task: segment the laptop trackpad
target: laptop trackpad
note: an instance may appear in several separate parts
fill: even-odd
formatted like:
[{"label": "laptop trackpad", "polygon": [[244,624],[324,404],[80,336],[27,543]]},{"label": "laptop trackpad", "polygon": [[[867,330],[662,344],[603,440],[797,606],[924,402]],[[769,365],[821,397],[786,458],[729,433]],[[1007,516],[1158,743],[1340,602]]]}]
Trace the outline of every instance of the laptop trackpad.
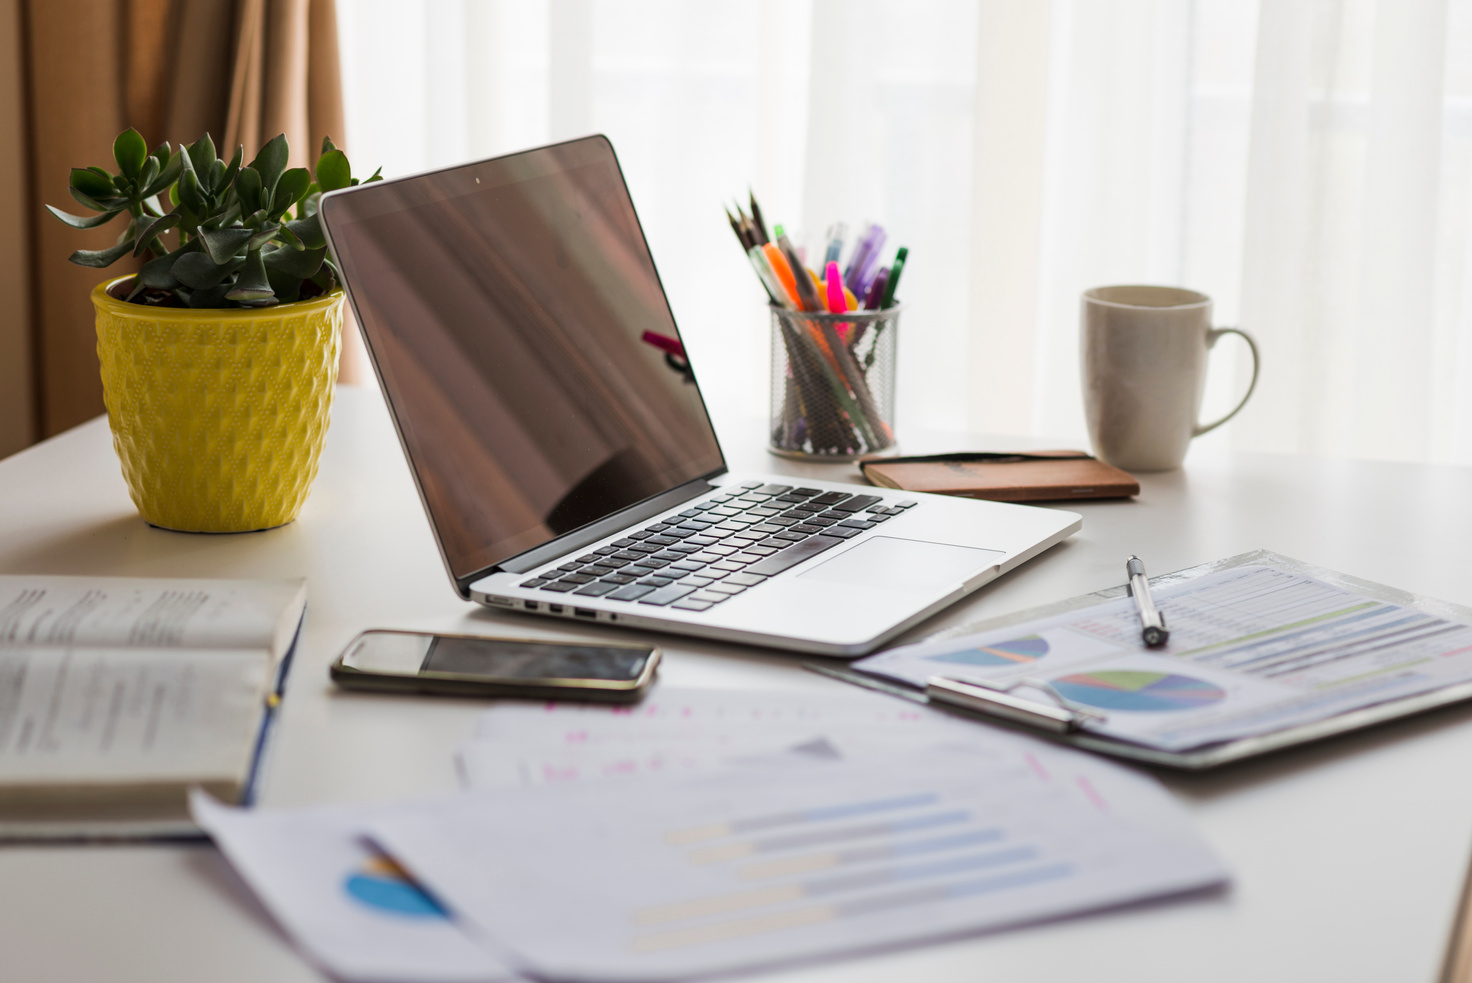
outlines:
[{"label": "laptop trackpad", "polygon": [[850,585],[915,592],[932,592],[937,589],[954,586],[995,564],[1005,552],[889,537],[875,537],[800,575],[809,578]]}]

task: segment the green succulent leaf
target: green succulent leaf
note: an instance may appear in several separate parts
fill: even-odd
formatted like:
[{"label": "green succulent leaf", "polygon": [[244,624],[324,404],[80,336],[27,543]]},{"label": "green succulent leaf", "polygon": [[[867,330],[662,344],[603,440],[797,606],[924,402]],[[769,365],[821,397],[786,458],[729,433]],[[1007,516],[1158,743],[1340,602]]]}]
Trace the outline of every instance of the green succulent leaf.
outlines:
[{"label": "green succulent leaf", "polygon": [[141,188],[146,188],[152,181],[156,179],[161,169],[159,162],[154,158],[150,156],[145,159],[137,184]]},{"label": "green succulent leaf", "polygon": [[267,192],[272,192],[286,169],[289,156],[288,142],[283,134],[278,134],[265,144],[249,166],[259,175],[263,189]]},{"label": "green succulent leaf", "polygon": [[212,192],[224,187],[224,179],[227,169],[227,165],[225,161],[217,159],[211,166],[208,176],[207,185]]},{"label": "green succulent leaf", "polygon": [[362,183],[371,183],[383,180],[381,173],[381,165],[370,177]]},{"label": "green succulent leaf", "polygon": [[275,303],[274,292],[267,276],[261,251],[253,250],[248,254],[245,264],[241,269],[233,288],[226,294],[226,298],[252,306],[262,306],[266,303]]},{"label": "green succulent leaf", "polygon": [[166,166],[172,158],[173,154],[173,150],[171,145],[168,141],[164,141],[150,152],[150,156],[158,160],[161,167]]},{"label": "green succulent leaf", "polygon": [[285,224],[278,226],[276,237],[277,241],[284,246],[293,250],[300,251],[306,248],[301,241]]},{"label": "green succulent leaf", "polygon": [[268,271],[276,270],[298,279],[306,279],[316,274],[321,267],[326,253],[326,248],[300,251],[289,248],[278,248],[269,252],[263,252],[265,266]]},{"label": "green succulent leaf", "polygon": [[113,197],[116,189],[112,177],[104,172],[100,173],[94,168],[83,169],[73,168],[70,175],[70,188],[75,192],[79,192],[89,198],[97,200]]},{"label": "green succulent leaf", "polygon": [[318,213],[321,194],[319,187],[314,183],[311,187],[307,196],[302,200],[298,215],[299,220],[314,216]]},{"label": "green succulent leaf", "polygon": [[200,239],[211,258],[218,264],[226,264],[243,250],[254,234],[250,229],[235,227],[220,229],[200,229]]},{"label": "green succulent leaf", "polygon": [[262,208],[263,179],[259,172],[251,165],[241,169],[235,179],[234,188],[241,204],[243,213],[254,213]]},{"label": "green succulent leaf", "polygon": [[231,306],[227,301],[228,292],[231,288],[231,284],[223,283],[207,289],[192,291],[188,299],[189,307],[197,309],[219,309]]},{"label": "green succulent leaf", "polygon": [[205,196],[201,189],[197,174],[193,169],[185,169],[176,187],[178,201],[194,213],[203,215],[207,212],[208,206]]},{"label": "green succulent leaf", "polygon": [[257,251],[275,239],[283,227],[280,223],[268,222],[249,239],[247,246],[248,251]]},{"label": "green succulent leaf", "polygon": [[187,152],[191,160],[192,169],[197,173],[207,175],[217,157],[215,146],[208,132],[190,145]]},{"label": "green succulent leaf", "polygon": [[87,229],[96,228],[112,220],[118,215],[122,213],[122,209],[107,210],[97,216],[77,216],[62,211],[50,205],[45,205],[48,211],[66,224],[77,229]]},{"label": "green succulent leaf", "polygon": [[207,223],[207,228],[226,228],[231,227],[240,219],[241,209],[239,202],[235,201],[228,206],[225,211],[209,219]]},{"label": "green succulent leaf", "polygon": [[69,257],[69,261],[78,265],[95,268],[104,268],[130,252],[135,242],[131,236],[127,239],[105,250],[78,250]]},{"label": "green succulent leaf", "polygon": [[151,197],[157,195],[174,184],[179,177],[188,155],[182,154],[177,154],[168,159],[162,166],[157,176],[148,183],[143,193],[144,197]]},{"label": "green succulent leaf", "polygon": [[223,264],[217,264],[204,252],[187,252],[177,256],[171,268],[172,276],[187,286],[199,290],[214,287],[242,265],[244,261],[238,260]]},{"label": "green succulent leaf", "polygon": [[166,215],[155,218],[149,217],[139,220],[137,240],[134,249],[134,255],[139,256],[156,241],[157,237],[166,231],[179,225],[182,217],[176,212],[172,212]]},{"label": "green succulent leaf", "polygon": [[[155,289],[168,290],[176,289],[180,284],[171,271],[178,258],[175,254],[167,254],[151,260],[143,265],[138,275],[139,281],[142,286]],[[201,255],[196,252],[188,255]]]},{"label": "green succulent leaf", "polygon": [[142,135],[135,129],[130,127],[116,138],[113,147],[114,156],[123,176],[133,180],[137,180],[148,156],[148,149]]},{"label": "green succulent leaf", "polygon": [[68,188],[71,197],[85,207],[98,211],[112,212],[124,208],[127,200],[109,196],[99,200],[91,197],[79,191],[75,188]]},{"label": "green succulent leaf", "polygon": [[350,165],[346,156],[341,150],[334,149],[323,154],[319,159],[316,166],[316,181],[323,191],[331,191],[350,186],[351,182]]},{"label": "green succulent leaf", "polygon": [[272,206],[270,210],[273,215],[281,215],[294,206],[305,196],[312,182],[310,173],[304,168],[293,168],[284,172],[277,184],[273,197]]},{"label": "green succulent leaf", "polygon": [[283,303],[292,303],[299,299],[303,278],[296,277],[267,265],[266,272],[276,300]]},{"label": "green succulent leaf", "polygon": [[315,214],[310,217],[289,222],[285,226],[300,240],[307,249],[314,249],[326,247],[326,240],[321,228],[319,217]]},{"label": "green succulent leaf", "polygon": [[331,139],[330,135],[324,135],[321,147],[320,154],[324,155],[330,152],[338,149]]},{"label": "green succulent leaf", "polygon": [[325,293],[336,287],[336,269],[330,258],[324,260],[322,266],[316,274],[309,279]]},{"label": "green succulent leaf", "polygon": [[230,187],[235,179],[241,167],[243,159],[243,146],[238,146],[221,179],[214,187],[218,189]]}]

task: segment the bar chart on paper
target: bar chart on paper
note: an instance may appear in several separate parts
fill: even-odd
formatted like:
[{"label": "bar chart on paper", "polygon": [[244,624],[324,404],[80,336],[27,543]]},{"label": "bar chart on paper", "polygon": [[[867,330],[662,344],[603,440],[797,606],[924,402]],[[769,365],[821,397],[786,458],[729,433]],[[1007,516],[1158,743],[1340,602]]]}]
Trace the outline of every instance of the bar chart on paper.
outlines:
[{"label": "bar chart on paper", "polygon": [[730,769],[701,776],[547,786],[461,799],[433,813],[387,815],[372,825],[370,836],[450,909],[511,949],[536,975],[601,981],[678,979],[1012,925],[1219,882],[1225,873],[1171,799],[1151,781],[1095,759],[998,732],[982,748],[935,745],[924,751],[831,762]]},{"label": "bar chart on paper", "polygon": [[967,809],[951,808],[936,791],[896,798],[849,802],[669,831],[663,840],[693,866],[725,865],[728,878],[741,886],[708,896],[639,910],[634,917],[639,926],[669,926],[633,937],[633,949],[642,952],[728,940],[907,907],[935,904],[970,895],[998,892],[1071,875],[1071,864],[1043,862],[1039,846],[982,820]]}]

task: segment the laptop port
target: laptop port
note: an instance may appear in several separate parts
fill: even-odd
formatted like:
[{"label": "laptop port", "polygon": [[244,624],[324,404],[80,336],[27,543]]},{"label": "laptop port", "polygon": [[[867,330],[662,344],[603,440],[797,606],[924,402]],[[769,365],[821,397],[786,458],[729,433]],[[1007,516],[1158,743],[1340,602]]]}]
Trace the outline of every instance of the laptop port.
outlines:
[{"label": "laptop port", "polygon": [[583,618],[593,619],[597,619],[597,612],[591,609],[575,608],[574,611],[575,616]]},{"label": "laptop port", "polygon": [[524,604],[525,609],[534,611],[539,609],[539,602],[532,600],[526,600]]},{"label": "laptop port", "polygon": [[563,606],[559,604],[552,604],[548,603],[548,612],[559,614],[563,612]]}]

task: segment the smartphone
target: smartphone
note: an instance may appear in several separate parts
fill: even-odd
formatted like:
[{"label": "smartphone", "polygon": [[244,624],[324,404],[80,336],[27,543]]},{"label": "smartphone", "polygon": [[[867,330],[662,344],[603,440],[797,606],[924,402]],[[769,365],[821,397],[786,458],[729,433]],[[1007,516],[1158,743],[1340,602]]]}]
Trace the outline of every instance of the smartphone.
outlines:
[{"label": "smartphone", "polygon": [[331,678],[340,686],[355,689],[477,696],[624,702],[636,702],[651,684],[662,653],[656,646],[621,643],[580,644],[533,640],[369,629],[352,640],[331,669]]}]

